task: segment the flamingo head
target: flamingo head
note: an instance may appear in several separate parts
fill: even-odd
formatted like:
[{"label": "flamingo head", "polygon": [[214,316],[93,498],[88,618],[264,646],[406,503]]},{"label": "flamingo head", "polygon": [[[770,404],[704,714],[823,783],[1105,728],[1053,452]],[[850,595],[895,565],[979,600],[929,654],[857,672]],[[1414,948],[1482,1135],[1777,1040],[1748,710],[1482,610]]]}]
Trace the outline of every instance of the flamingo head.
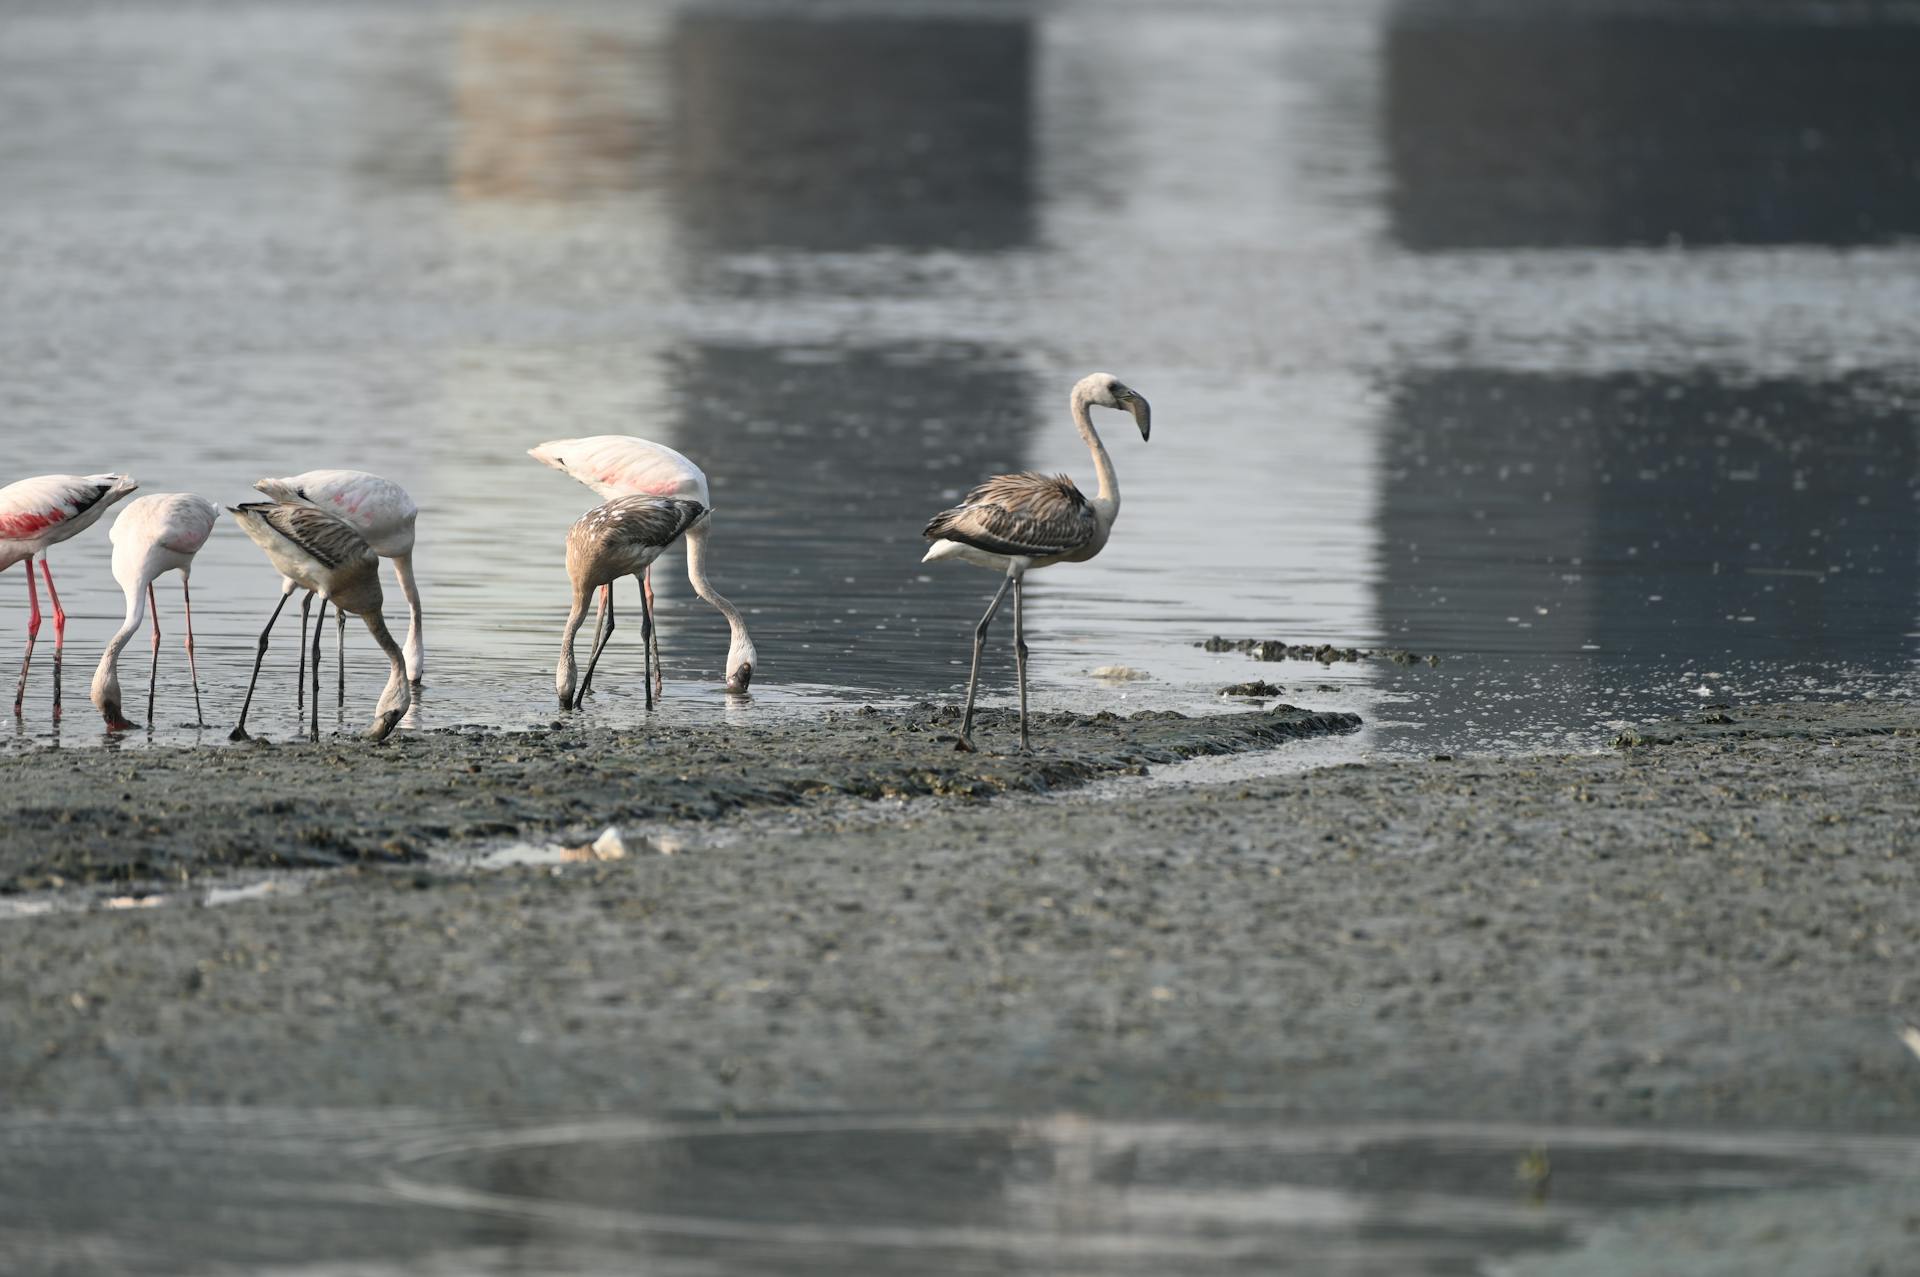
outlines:
[{"label": "flamingo head", "polygon": [[1151,411],[1148,401],[1108,373],[1094,373],[1083,379],[1075,388],[1075,395],[1090,404],[1128,411],[1132,415],[1144,442],[1150,437]]},{"label": "flamingo head", "polygon": [[115,732],[132,729],[136,725],[125,717],[122,707],[121,691],[116,670],[110,662],[103,662],[94,677],[90,692],[92,702],[102,715],[108,731]]},{"label": "flamingo head", "polygon": [[734,642],[729,652],[727,663],[726,692],[732,695],[742,695],[747,693],[752,678],[757,655],[752,641],[744,636]]},{"label": "flamingo head", "polygon": [[383,741],[393,732],[410,706],[411,699],[408,681],[403,673],[396,672],[390,679],[377,706],[374,721],[365,734],[367,739],[376,743]]}]

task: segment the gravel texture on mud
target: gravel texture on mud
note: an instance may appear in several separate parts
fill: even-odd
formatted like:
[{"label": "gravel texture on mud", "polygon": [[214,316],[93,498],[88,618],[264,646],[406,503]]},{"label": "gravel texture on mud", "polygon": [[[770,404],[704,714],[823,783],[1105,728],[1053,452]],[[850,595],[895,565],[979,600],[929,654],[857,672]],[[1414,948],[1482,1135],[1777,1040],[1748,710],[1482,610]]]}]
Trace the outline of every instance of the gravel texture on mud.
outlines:
[{"label": "gravel texture on mud", "polygon": [[[691,781],[657,762],[663,742],[621,742],[592,731],[406,742],[390,751],[343,745],[78,760],[36,811],[101,788],[85,769],[128,768],[160,792],[224,763],[223,794],[257,765],[278,779],[313,773],[296,822],[413,839],[420,857],[435,820],[454,834],[609,818],[612,803],[644,834],[649,814],[738,810],[732,785],[788,806],[727,816],[678,854],[480,871],[453,855],[306,876],[304,889],[234,904],[22,916],[0,926],[8,1031],[0,1035],[0,1093],[16,1111],[188,1104],[406,1105],[463,1112],[1060,1109],[1115,1114],[1465,1117],[1920,1130],[1920,1067],[1894,1031],[1920,1008],[1915,711],[1803,704],[1669,725],[1636,747],[1581,755],[1347,766],[1227,785],[1035,795],[1083,758],[1146,759],[1256,728],[1266,717],[1047,724],[1042,748],[1062,748],[1062,733],[1107,733],[1089,752],[958,759],[939,744],[936,718],[848,715],[810,727],[718,735],[675,747]],[[452,758],[473,758],[515,802],[403,825],[398,815]],[[403,790],[389,806],[325,797],[336,777]],[[218,842],[241,802],[212,796],[199,834]],[[7,855],[63,865],[10,822]],[[993,802],[847,796],[1005,793]],[[458,788],[427,805],[458,809]]]}]

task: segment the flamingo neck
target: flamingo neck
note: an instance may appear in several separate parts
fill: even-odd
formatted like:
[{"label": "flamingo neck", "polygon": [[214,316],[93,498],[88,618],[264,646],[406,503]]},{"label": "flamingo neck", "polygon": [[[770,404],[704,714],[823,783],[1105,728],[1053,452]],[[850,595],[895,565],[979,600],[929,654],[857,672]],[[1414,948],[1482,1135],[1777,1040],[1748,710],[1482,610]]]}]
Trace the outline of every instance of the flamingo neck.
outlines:
[{"label": "flamingo neck", "polygon": [[409,624],[404,649],[404,657],[408,678],[416,683],[420,680],[423,661],[423,645],[420,602],[413,571],[412,553],[395,555],[393,561],[395,578],[409,607]]},{"label": "flamingo neck", "polygon": [[707,528],[703,521],[686,533],[688,578],[695,592],[725,617],[731,629],[731,644],[728,664],[729,672],[736,662],[735,656],[745,651],[747,661],[752,659],[752,644],[743,620],[737,608],[710,585],[705,572],[705,547]]},{"label": "flamingo neck", "polygon": [[96,671],[92,684],[92,698],[97,708],[106,709],[103,700],[110,698],[113,702],[113,712],[117,715],[119,711],[119,681],[117,675],[117,660],[122,651],[143,622],[146,610],[146,593],[143,582],[127,590],[127,612],[122,624],[109,640]]},{"label": "flamingo neck", "polygon": [[1092,457],[1098,481],[1096,500],[1106,511],[1109,522],[1117,512],[1120,504],[1120,495],[1115,472],[1109,456],[1092,423],[1088,399],[1080,388],[1076,387],[1071,399],[1071,408],[1074,422]]}]

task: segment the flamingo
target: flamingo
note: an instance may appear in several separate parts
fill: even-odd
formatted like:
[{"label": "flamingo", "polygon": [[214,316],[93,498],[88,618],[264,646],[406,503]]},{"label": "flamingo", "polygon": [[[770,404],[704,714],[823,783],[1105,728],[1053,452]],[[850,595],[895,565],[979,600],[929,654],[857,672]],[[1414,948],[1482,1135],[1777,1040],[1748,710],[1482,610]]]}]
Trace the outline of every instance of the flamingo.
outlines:
[{"label": "flamingo", "polygon": [[218,506],[202,497],[184,493],[156,493],[136,498],[121,509],[111,529],[113,574],[127,595],[126,619],[107,645],[93,679],[90,698],[112,732],[134,727],[123,715],[117,667],[118,657],[139,627],[148,606],[152,605],[152,659],[147,707],[148,722],[153,720],[160,633],[153,581],[165,571],[180,571],[186,618],[185,646],[192,676],[197,725],[205,726],[197,680],[189,579],[193,558],[206,542],[218,518]]},{"label": "flamingo", "polygon": [[[374,640],[388,656],[392,672],[376,707],[375,720],[365,735],[375,743],[388,737],[410,704],[410,684],[404,653],[384,625],[377,556],[357,531],[312,504],[255,502],[228,507],[243,531],[265,551],[273,565],[294,586],[318,594],[322,601],[314,635],[311,739],[319,740],[318,715],[319,655],[326,603],[361,616]],[[256,662],[239,721],[229,739],[248,740],[245,722],[273,626],[291,591],[285,588],[259,639]]]},{"label": "flamingo", "polygon": [[[702,502],[680,497],[625,496],[587,511],[570,529],[567,539],[567,567],[573,590],[572,607],[564,629],[562,651],[556,674],[556,688],[562,709],[576,705],[573,646],[593,593],[608,586],[599,629],[579,695],[584,697],[598,659],[614,628],[610,583],[627,574],[642,578],[651,562],[678,539],[686,538],[689,573],[697,591],[728,619],[733,636],[727,662],[727,692],[744,694],[751,681],[755,651],[736,608],[707,585],[704,573],[705,534],[710,512]],[[651,666],[652,601],[643,587],[643,656]],[[653,708],[652,668],[643,677],[647,709]]]},{"label": "flamingo", "polygon": [[52,710],[57,718],[61,708],[60,670],[66,615],[57,594],[45,552],[52,544],[67,540],[98,520],[108,507],[137,489],[136,481],[124,474],[68,475],[61,474],[24,479],[0,489],[0,572],[24,559],[30,604],[26,646],[14,699],[14,715],[20,717],[31,657],[42,619],[33,574],[33,558],[38,555],[52,607],[55,632],[55,678]]},{"label": "flamingo", "polygon": [[[409,606],[409,626],[404,648],[408,677],[414,688],[421,687],[424,657],[420,603],[412,566],[418,508],[404,487],[369,472],[344,469],[319,469],[284,478],[262,478],[252,486],[276,502],[311,506],[330,514],[356,531],[379,557],[392,559],[394,576]],[[336,606],[338,702],[344,704],[344,647],[345,615]],[[304,682],[306,620],[311,594],[302,602],[302,687]],[[290,593],[294,585],[285,583],[282,593]]]},{"label": "flamingo", "polygon": [[[606,500],[626,496],[648,496],[695,501],[711,513],[708,479],[700,467],[672,447],[630,436],[603,435],[550,441],[528,450],[532,457],[575,478]],[[696,575],[692,550],[696,537],[689,533],[689,578],[698,594],[725,614],[735,631],[735,652],[729,656],[729,690],[745,691],[745,683],[735,690],[732,675],[745,630],[735,611],[707,586],[703,573]],[[655,693],[664,685],[656,629],[649,640]],[[641,573],[643,601],[649,614],[654,606],[650,561]],[[605,630],[612,597],[610,582],[601,590],[601,628]],[[592,660],[587,678],[582,682],[581,697],[589,690]],[[753,658],[751,643],[746,641],[745,661],[750,665]],[[697,530],[702,539],[709,520],[701,519]]]},{"label": "flamingo", "polygon": [[1049,476],[1031,472],[996,476],[969,492],[960,505],[935,515],[922,534],[933,542],[921,562],[952,558],[1005,573],[1003,581],[974,632],[971,671],[957,750],[972,752],[971,731],[981,654],[987,630],[1010,588],[1013,596],[1020,711],[1020,751],[1029,752],[1026,667],[1028,652],[1023,636],[1022,585],[1026,572],[1061,562],[1081,562],[1096,556],[1106,543],[1121,502],[1113,465],[1091,422],[1090,405],[1129,410],[1145,442],[1150,435],[1150,404],[1108,373],[1094,373],[1080,380],[1071,391],[1070,408],[1074,423],[1090,451],[1098,478],[1098,493],[1089,501],[1066,475]]}]

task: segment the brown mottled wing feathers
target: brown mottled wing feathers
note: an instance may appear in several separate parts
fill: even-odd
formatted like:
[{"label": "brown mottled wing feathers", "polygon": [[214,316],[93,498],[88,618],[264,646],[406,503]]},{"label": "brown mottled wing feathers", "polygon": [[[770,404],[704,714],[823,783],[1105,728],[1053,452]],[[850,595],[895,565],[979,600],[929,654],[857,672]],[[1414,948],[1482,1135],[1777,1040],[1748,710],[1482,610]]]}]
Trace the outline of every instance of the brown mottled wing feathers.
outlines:
[{"label": "brown mottled wing feathers", "polygon": [[994,477],[970,492],[961,505],[937,514],[922,533],[929,540],[950,539],[993,553],[1013,557],[1046,558],[1072,553],[1088,544],[1097,535],[1097,520],[1085,498],[1067,476],[1027,472]]},{"label": "brown mottled wing feathers", "polygon": [[609,546],[666,547],[708,511],[699,501],[636,494],[607,502],[581,518],[580,527],[585,534],[603,536]]},{"label": "brown mottled wing feathers", "polygon": [[251,503],[241,508],[254,511],[281,534],[330,569],[337,569],[357,559],[373,560],[375,556],[365,540],[353,528],[314,507],[283,503]]}]

